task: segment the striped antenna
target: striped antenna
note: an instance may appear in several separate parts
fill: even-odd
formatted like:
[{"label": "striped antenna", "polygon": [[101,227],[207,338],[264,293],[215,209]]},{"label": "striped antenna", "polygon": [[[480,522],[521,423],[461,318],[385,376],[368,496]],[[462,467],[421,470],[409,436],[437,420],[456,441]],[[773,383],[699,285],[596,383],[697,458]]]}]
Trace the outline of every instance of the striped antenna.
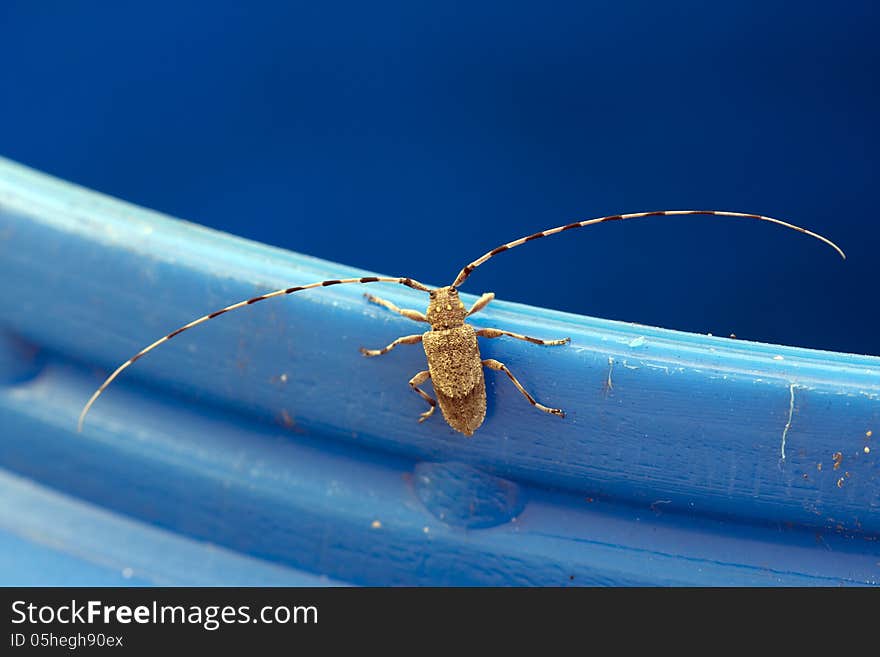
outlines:
[{"label": "striped antenna", "polygon": [[226,313],[274,297],[278,297],[313,288],[342,284],[385,282],[398,283],[422,291],[430,292],[430,288],[410,278],[376,277],[355,278],[327,280],[306,285],[285,288],[236,303],[191,321],[154,342],[140,351],[117,368],[101,385],[92,395],[81,411],[78,422],[78,432],[81,432],[87,414],[97,399],[109,385],[113,381],[126,369],[139,359],[154,349],[183,332]]},{"label": "striped antenna", "polygon": [[458,287],[466,280],[473,270],[494,256],[500,253],[534,240],[561,232],[604,222],[655,216],[696,215],[712,215],[716,216],[750,218],[773,223],[803,233],[819,240],[831,246],[842,258],[846,258],[844,252],[834,243],[823,236],[806,229],[781,220],[762,215],[710,210],[667,210],[614,215],[597,218],[573,223],[536,233],[502,245],[488,252],[462,269],[453,283],[452,287]]}]

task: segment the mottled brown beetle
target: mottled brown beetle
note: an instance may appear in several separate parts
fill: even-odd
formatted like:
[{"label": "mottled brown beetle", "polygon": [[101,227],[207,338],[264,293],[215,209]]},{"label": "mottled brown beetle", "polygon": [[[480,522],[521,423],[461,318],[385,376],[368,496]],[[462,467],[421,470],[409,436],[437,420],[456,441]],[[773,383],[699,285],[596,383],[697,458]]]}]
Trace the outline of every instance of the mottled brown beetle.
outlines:
[{"label": "mottled brown beetle", "polygon": [[[506,336],[541,345],[563,345],[571,340],[567,338],[547,341],[494,328],[476,329],[465,322],[466,318],[484,308],[494,297],[494,293],[484,293],[467,312],[456,290],[468,277],[472,271],[495,255],[530,241],[565,231],[604,222],[652,216],[703,215],[750,218],[769,222],[804,233],[830,245],[845,259],[843,251],[827,238],[801,227],[763,215],[709,210],[672,210],[613,215],[572,223],[533,234],[497,247],[464,267],[450,286],[432,289],[410,278],[370,277],[330,280],[286,288],[245,300],[196,319],[147,346],[117,368],[92,395],[80,413],[78,428],[81,432],[86,415],[99,396],[118,375],[137,360],[165,342],[185,331],[218,316],[263,300],[313,288],[352,283],[392,282],[430,293],[430,299],[427,313],[400,307],[367,293],[368,300],[414,321],[430,323],[430,331],[399,338],[382,349],[374,350],[360,349],[366,357],[383,355],[398,345],[423,343],[429,368],[415,375],[408,383],[431,407],[420,415],[419,423],[431,416],[439,402],[442,414],[451,427],[470,437],[485,419],[486,397],[483,367],[504,372],[533,406],[545,412],[562,417],[566,416],[561,409],[550,408],[539,403],[528,393],[505,365],[494,359],[481,359],[477,337],[495,338]],[[419,388],[429,377],[433,384],[436,400]]]},{"label": "mottled brown beetle", "polygon": [[[493,293],[483,294],[467,312],[454,285],[430,291],[429,307],[425,315],[413,310],[401,310],[389,302],[368,294],[367,299],[411,319],[431,324],[431,330],[424,333],[401,337],[382,349],[374,350],[360,349],[364,355],[370,357],[383,355],[399,344],[415,344],[422,341],[429,368],[415,375],[408,383],[431,407],[420,415],[419,423],[432,415],[438,402],[444,417],[451,427],[469,437],[483,423],[486,409],[486,394],[482,366],[505,372],[514,384],[533,406],[545,412],[564,417],[562,409],[549,408],[539,403],[527,392],[504,364],[494,359],[482,360],[476,337],[496,338],[503,335],[543,345],[561,345],[569,342],[569,338],[547,341],[494,328],[476,329],[465,322],[466,317],[485,307],[494,297]],[[436,401],[417,386],[430,378],[437,398]]]}]

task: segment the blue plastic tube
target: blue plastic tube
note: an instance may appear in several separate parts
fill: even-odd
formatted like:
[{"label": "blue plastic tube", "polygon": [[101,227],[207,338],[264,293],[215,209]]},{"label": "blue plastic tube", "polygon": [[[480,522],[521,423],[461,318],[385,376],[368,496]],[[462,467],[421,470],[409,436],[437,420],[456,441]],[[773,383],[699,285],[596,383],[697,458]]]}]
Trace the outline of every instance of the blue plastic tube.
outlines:
[{"label": "blue plastic tube", "polygon": [[[425,309],[426,295],[396,285],[340,286],[308,291],[247,307],[187,332],[136,363],[99,399],[78,435],[75,420],[85,401],[110,370],[150,342],[202,314],[267,290],[369,273],[237,238],[120,202],[0,159],[0,489],[7,504],[0,517],[0,575],[18,583],[107,582],[164,583],[310,583],[482,585],[657,584],[734,585],[876,584],[880,578],[880,359],[739,341],[572,315],[497,300],[472,322],[546,338],[572,337],[568,347],[543,348],[507,339],[484,341],[483,356],[503,361],[540,402],[565,409],[565,420],[533,410],[503,374],[487,372],[489,404],[486,422],[471,439],[452,431],[438,415],[417,425],[424,403],[406,384],[426,364],[422,348],[403,346],[380,358],[365,360],[358,351],[425,328],[364,301],[366,289],[405,307]],[[182,565],[201,561],[215,553],[223,566],[192,571]],[[80,521],[82,530],[57,522],[58,514]],[[24,559],[23,542],[46,559]]]}]

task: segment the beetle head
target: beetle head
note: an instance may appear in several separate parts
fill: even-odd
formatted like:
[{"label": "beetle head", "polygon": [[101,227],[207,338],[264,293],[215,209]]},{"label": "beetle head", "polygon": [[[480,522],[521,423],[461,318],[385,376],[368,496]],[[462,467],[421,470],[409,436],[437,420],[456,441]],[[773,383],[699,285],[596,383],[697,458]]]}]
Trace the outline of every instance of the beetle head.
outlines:
[{"label": "beetle head", "polygon": [[428,309],[426,314],[433,330],[443,330],[457,327],[463,324],[467,313],[464,304],[459,298],[457,289],[453,286],[447,286],[430,291],[430,299]]}]

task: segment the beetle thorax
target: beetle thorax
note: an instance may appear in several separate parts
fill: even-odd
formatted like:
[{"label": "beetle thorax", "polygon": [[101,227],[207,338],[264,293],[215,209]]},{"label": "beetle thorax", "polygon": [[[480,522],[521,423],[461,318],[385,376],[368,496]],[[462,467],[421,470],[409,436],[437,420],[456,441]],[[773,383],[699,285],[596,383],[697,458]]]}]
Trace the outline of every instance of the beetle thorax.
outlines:
[{"label": "beetle thorax", "polygon": [[453,328],[463,325],[467,313],[455,287],[450,286],[436,289],[430,292],[430,301],[426,315],[431,325],[433,330],[444,330]]}]

